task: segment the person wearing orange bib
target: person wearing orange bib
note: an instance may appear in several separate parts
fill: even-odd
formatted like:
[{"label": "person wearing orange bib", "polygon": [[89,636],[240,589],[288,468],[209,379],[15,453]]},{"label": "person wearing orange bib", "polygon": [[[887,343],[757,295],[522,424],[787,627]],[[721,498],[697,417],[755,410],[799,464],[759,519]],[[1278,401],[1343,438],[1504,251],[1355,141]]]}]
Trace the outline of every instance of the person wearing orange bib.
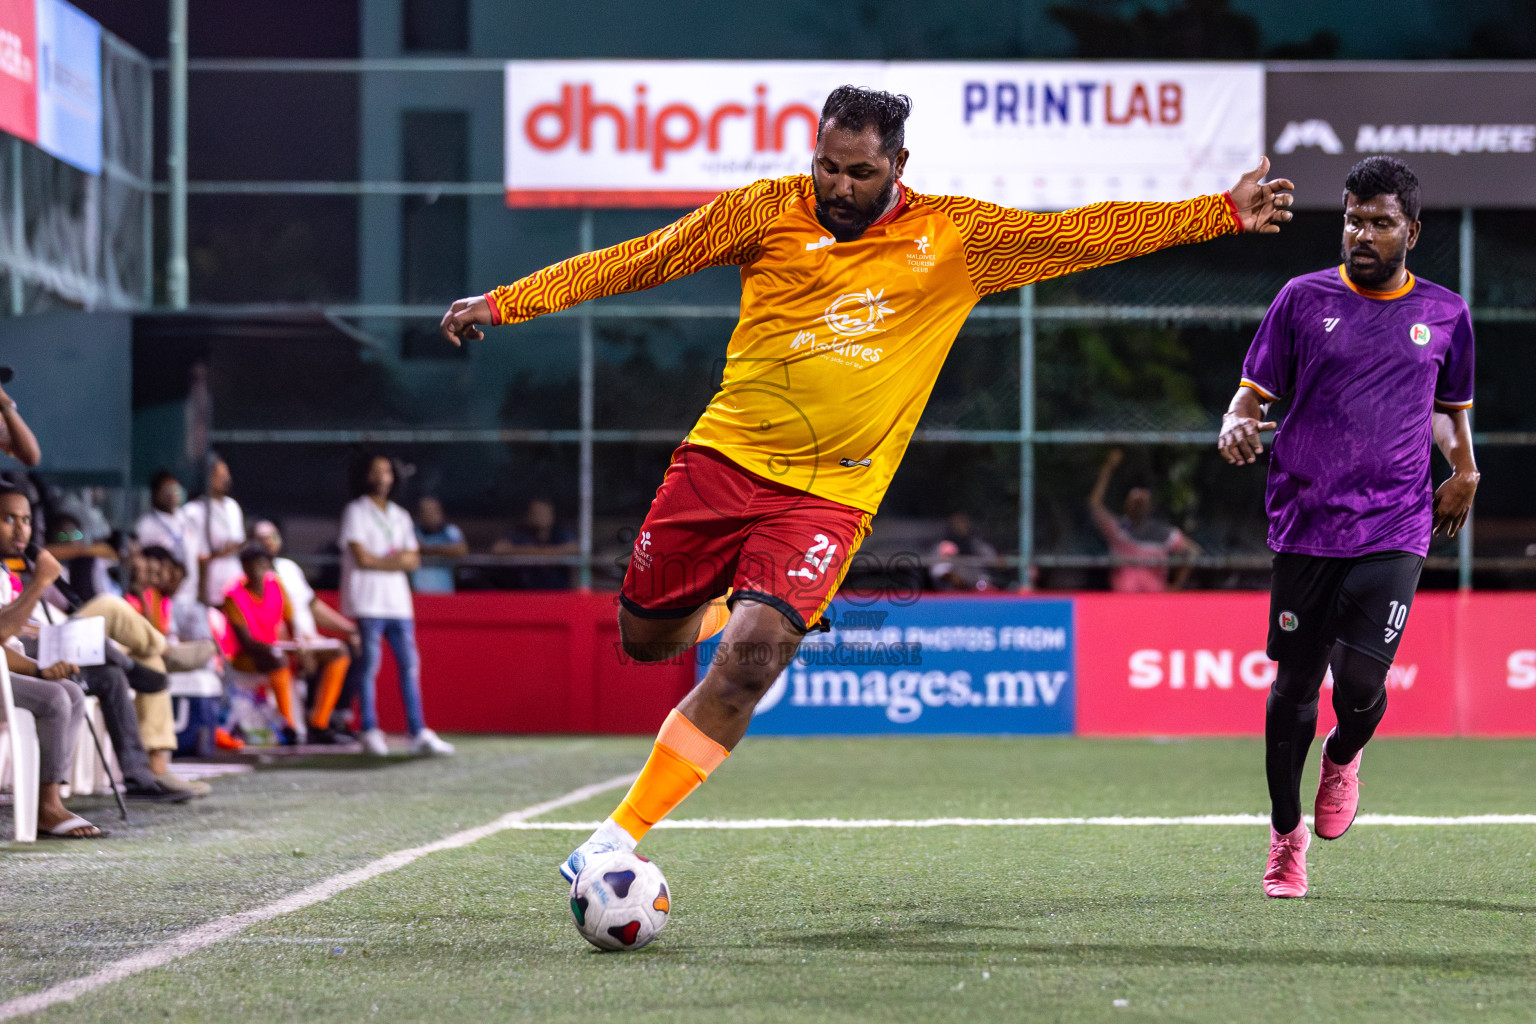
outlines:
[{"label": "person wearing orange bib", "polygon": [[[245,578],[227,592],[222,608],[229,627],[223,638],[224,650],[236,670],[265,674],[274,700],[286,723],[282,738],[283,744],[296,744],[298,737],[292,698],[293,673],[286,653],[275,646],[280,641],[294,637],[292,604],[272,565],[271,556],[259,541],[244,546],[239,555]],[[329,661],[322,670],[309,724],[328,723],[344,683],[350,660],[344,654]]]},{"label": "person wearing orange bib", "polygon": [[669,658],[724,628],[721,656],[663,724],[650,759],[614,815],[560,867],[570,880],[595,853],[631,848],[720,764],[743,736],[758,701],[791,660],[805,632],[817,626],[901,461],[947,353],[973,306],[985,296],[1177,245],[1239,232],[1274,233],[1291,217],[1290,181],[1263,182],[1267,159],[1225,193],[1175,202],[1107,202],[1054,214],[1027,213],[964,197],[924,195],[902,185],[909,98],[845,85],[828,96],[819,123],[810,174],[763,180],[724,192],[700,209],[644,237],[580,255],[450,307],[440,326],[447,340],[481,339],[481,326],[518,323],[596,298],[653,287],[711,266],[741,267],[741,315],[728,344],[722,386],[673,458],[636,540],[621,594],[619,620],[625,653],[641,661]]}]

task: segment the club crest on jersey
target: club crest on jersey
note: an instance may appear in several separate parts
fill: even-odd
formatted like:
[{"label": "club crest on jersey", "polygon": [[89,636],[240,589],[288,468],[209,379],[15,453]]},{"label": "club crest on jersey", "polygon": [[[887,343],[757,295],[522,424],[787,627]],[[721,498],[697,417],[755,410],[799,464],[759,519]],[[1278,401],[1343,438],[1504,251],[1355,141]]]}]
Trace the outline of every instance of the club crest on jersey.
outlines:
[{"label": "club crest on jersey", "polygon": [[1411,341],[1416,345],[1421,347],[1426,345],[1430,342],[1432,335],[1431,329],[1425,323],[1416,323],[1409,329],[1409,336]]},{"label": "club crest on jersey", "polygon": [[884,329],[884,316],[895,312],[883,302],[883,289],[877,291],[867,289],[861,293],[847,293],[838,297],[829,305],[821,318],[834,333],[846,337],[855,337],[875,333]]},{"label": "club crest on jersey", "polygon": [[1299,626],[1299,617],[1289,610],[1280,612],[1278,619],[1278,624],[1281,630],[1288,632],[1294,632]]},{"label": "club crest on jersey", "polygon": [[931,240],[929,236],[925,235],[911,240],[911,244],[915,245],[917,252],[906,255],[906,261],[910,270],[915,273],[929,273],[937,263],[937,254],[930,252]]}]

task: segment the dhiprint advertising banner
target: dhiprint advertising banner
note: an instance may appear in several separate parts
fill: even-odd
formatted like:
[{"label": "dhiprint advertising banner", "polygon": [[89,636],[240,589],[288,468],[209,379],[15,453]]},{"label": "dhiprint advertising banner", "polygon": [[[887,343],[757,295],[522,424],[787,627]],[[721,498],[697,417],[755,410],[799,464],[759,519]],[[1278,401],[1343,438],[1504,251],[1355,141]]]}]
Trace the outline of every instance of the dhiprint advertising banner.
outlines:
[{"label": "dhiprint advertising banner", "polygon": [[1407,162],[1422,183],[1424,205],[1431,208],[1479,207],[1504,208],[1536,206],[1536,68],[1480,67],[1469,65],[1309,65],[1305,69],[1271,68],[1267,78],[1268,146],[1277,173],[1295,180],[1298,207],[1341,210],[1343,183],[1352,164],[1371,154],[1391,154]]},{"label": "dhiprint advertising banner", "polygon": [[509,206],[687,206],[758,179],[809,171],[818,114],[829,91],[844,83],[908,94],[915,105],[907,127],[907,183],[922,192],[963,194],[1007,205],[1048,211],[1100,200],[1170,200],[1223,190],[1258,162],[1263,141],[1264,77],[1261,64],[1047,63],[936,63],[673,61],[513,61],[506,68],[505,187]]},{"label": "dhiprint advertising banner", "polygon": [[[913,602],[834,602],[828,614],[831,632],[808,634],[791,666],[778,678],[758,706],[749,731],[758,735],[858,734],[1065,734],[1073,731],[1075,691],[1072,601],[1059,599],[953,598],[924,594]],[[700,680],[715,658],[724,656],[718,640],[696,648]]]}]

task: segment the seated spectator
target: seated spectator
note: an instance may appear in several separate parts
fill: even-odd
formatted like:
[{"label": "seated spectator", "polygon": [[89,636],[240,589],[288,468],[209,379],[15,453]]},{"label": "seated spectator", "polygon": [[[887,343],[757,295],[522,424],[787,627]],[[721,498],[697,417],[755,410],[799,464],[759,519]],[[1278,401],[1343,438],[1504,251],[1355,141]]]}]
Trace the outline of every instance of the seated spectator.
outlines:
[{"label": "seated spectator", "polygon": [[170,596],[184,578],[184,572],[169,551],[158,546],[140,550],[135,546],[130,549],[128,592],[123,599],[167,639],[167,647],[163,657],[168,672],[183,672],[212,667],[218,655],[218,648],[208,639],[181,640],[177,627],[174,599]]},{"label": "seated spectator", "polygon": [[[300,673],[311,682],[308,719],[308,743],[350,742],[354,737],[333,722],[351,663],[350,653],[359,650],[360,638],[357,624],[318,599],[300,566],[292,560],[281,556],[284,540],[273,522],[263,520],[254,525],[254,536],[271,557],[273,569],[289,599],[293,639],[304,645],[298,655]],[[321,629],[346,637],[347,647],[323,645]]]},{"label": "seated spectator", "polygon": [[[139,715],[133,693],[135,685],[147,693],[165,690],[166,679],[158,655],[164,648],[163,639],[119,597],[100,596],[78,610],[80,617],[104,617],[107,637],[121,641],[129,652],[144,660],[133,660],[109,643],[107,664],[82,667],[78,673],[85,695],[98,697],[124,780],[126,794],[130,799],[159,802],[182,802],[207,790],[203,783],[192,784],[170,775],[163,779],[154,772],[142,738]],[[31,510],[37,493],[24,478],[0,473],[0,498],[14,506],[25,503],[29,513],[13,520],[8,540],[0,536],[0,556],[23,563],[31,540]],[[66,616],[58,609],[69,607],[68,599],[59,591],[56,575],[34,608],[21,640],[35,652],[39,625],[60,621]],[[144,712],[156,738],[169,731],[171,749],[175,744],[169,697],[161,691],[159,698],[146,702]]]},{"label": "seated spectator", "polygon": [[1170,584],[1169,573],[1170,556],[1178,554],[1198,556],[1200,547],[1171,524],[1154,517],[1151,491],[1145,487],[1133,487],[1127,493],[1124,503],[1124,515],[1118,518],[1109,512],[1104,501],[1110,478],[1123,459],[1123,450],[1116,448],[1108,453],[1088,499],[1092,521],[1103,536],[1112,556],[1132,562],[1111,568],[1111,590],[1125,593],[1151,593],[1182,589],[1193,567],[1187,562],[1178,567]]},{"label": "seated spectator", "polygon": [[200,552],[197,533],[193,531],[185,504],[185,491],[174,474],[162,469],[151,480],[151,509],[135,523],[135,536],[144,548],[158,547],[168,550],[185,569],[182,589],[172,593],[175,598],[189,597],[195,600],[198,593],[198,578],[196,572]]},{"label": "seated spectator", "polygon": [[[167,667],[173,671],[186,670],[207,666],[223,673],[218,660],[220,651],[209,621],[215,617],[222,621],[222,610],[207,608],[193,596],[186,595],[183,584],[187,577],[186,569],[164,548],[153,546],[143,550],[144,557],[152,568],[150,577],[157,580],[159,594],[172,596],[167,604],[163,596],[161,603],[166,625],[162,630],[170,645],[166,655]],[[214,729],[215,744],[221,749],[235,751],[243,749],[245,744],[222,725]]]},{"label": "seated spectator", "polygon": [[[292,635],[292,605],[280,581],[273,570],[271,557],[260,543],[253,542],[242,549],[239,556],[245,578],[226,592],[223,609],[229,628],[224,649],[232,664],[238,671],[264,674],[276,705],[286,724],[281,734],[281,742],[288,746],[298,743],[297,724],[292,705],[292,674],[286,653],[275,645]],[[341,682],[337,680],[335,688],[339,694]]]},{"label": "seated spectator", "polygon": [[[422,557],[439,559],[458,558],[468,554],[468,546],[459,527],[447,522],[441,502],[434,496],[423,496],[418,503],[416,519],[416,532]],[[451,593],[455,590],[453,567],[449,565],[425,565],[411,573],[412,588],[419,593]]]},{"label": "seated spectator", "polygon": [[[528,504],[524,517],[505,538],[496,542],[492,549],[494,555],[571,555],[579,553],[579,544],[569,530],[558,524],[554,502],[544,498],[534,498]],[[501,571],[498,576],[509,589],[569,589],[572,585],[571,567],[563,565],[532,565],[512,567]]]},{"label": "seated spectator", "polygon": [[[38,607],[38,623],[57,623],[63,618],[102,618],[108,641],[106,664],[82,668],[87,693],[101,699],[115,746],[124,743],[141,751],[155,786],[139,796],[148,799],[162,792],[190,797],[207,796],[212,790],[205,782],[183,779],[170,771],[171,759],[177,745],[173,706],[169,688],[168,667],[164,658],[170,647],[165,636],[126,600],[113,595],[99,595],[82,604],[56,584]],[[114,718],[123,713],[108,708],[128,703],[122,699],[131,689],[132,737],[126,721],[114,724]],[[128,757],[136,763],[139,757],[137,750]]]},{"label": "seated spectator", "polygon": [[[63,806],[60,787],[70,779],[75,745],[85,714],[85,697],[80,687],[68,677],[79,672],[76,666],[62,662],[42,668],[12,645],[45,591],[57,579],[62,567],[47,551],[39,553],[36,569],[26,587],[18,589],[10,571],[0,571],[0,639],[4,644],[14,704],[34,715],[39,747],[38,835],[45,838],[74,839],[100,838],[108,834]],[[0,493],[0,546],[8,556],[21,551],[14,542],[24,519],[27,534],[30,530],[30,507],[24,496],[14,492]]]},{"label": "seated spectator", "polygon": [[110,574],[119,562],[119,553],[113,545],[104,541],[94,541],[89,538],[73,512],[56,511],[51,515],[46,548],[65,568],[61,581],[82,600],[88,600],[98,594],[119,594],[119,586]]},{"label": "seated spectator", "polygon": [[945,535],[936,546],[929,570],[934,589],[942,591],[973,591],[994,589],[998,582],[991,575],[996,568],[997,550],[976,532],[968,514],[958,510],[948,517]]}]

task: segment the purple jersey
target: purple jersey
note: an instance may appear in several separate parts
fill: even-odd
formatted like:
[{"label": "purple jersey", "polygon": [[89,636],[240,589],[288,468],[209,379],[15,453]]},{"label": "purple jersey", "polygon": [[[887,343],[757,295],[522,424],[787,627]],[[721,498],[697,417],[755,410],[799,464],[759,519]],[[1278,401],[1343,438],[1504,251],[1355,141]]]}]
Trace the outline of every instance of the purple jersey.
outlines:
[{"label": "purple jersey", "polygon": [[1270,546],[1274,551],[1331,557],[1351,557],[1391,549],[1426,555],[1432,531],[1431,455],[1433,410],[1469,409],[1473,400],[1474,344],[1469,310],[1457,293],[1411,275],[1405,288],[1389,293],[1365,291],[1348,281],[1342,266],[1289,280],[1269,309],[1244,361],[1242,382],[1267,400],[1290,398],[1289,409],[1273,440],[1266,492]]}]

